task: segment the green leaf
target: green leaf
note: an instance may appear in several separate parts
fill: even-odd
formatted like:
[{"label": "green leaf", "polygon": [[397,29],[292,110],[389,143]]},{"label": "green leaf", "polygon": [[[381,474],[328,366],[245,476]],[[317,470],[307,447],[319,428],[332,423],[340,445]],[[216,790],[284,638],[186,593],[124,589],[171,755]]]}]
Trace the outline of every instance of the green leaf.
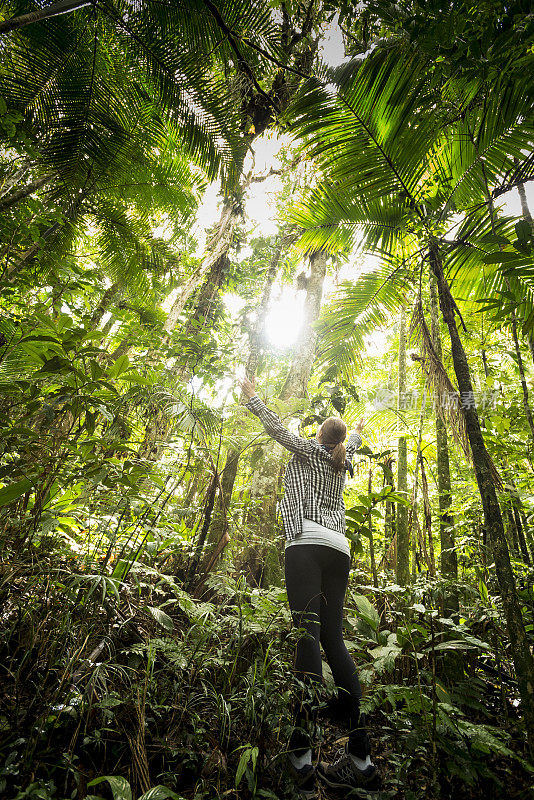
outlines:
[{"label": "green leaf", "polygon": [[254,766],[258,753],[258,748],[252,748],[248,747],[243,750],[241,755],[236,773],[235,784],[236,788],[237,788],[246,770],[248,763],[252,759]]},{"label": "green leaf", "polygon": [[532,227],[530,221],[523,219],[518,221],[515,225],[515,229],[519,242],[523,243],[527,243],[531,239],[532,235]]},{"label": "green leaf", "polygon": [[59,356],[55,356],[50,359],[46,360],[42,367],[33,374],[38,375],[49,373],[56,373],[63,370],[74,371],[72,365],[68,359]]},{"label": "green leaf", "polygon": [[29,479],[24,478],[0,489],[0,507],[4,506],[12,502],[31,489],[33,484]]},{"label": "green leaf", "polygon": [[138,800],[166,800],[167,798],[171,798],[171,800],[186,800],[183,796],[178,794],[172,790],[162,785],[158,785],[153,787],[143,794]]},{"label": "green leaf", "polygon": [[[436,651],[457,650],[467,650],[476,649],[476,646],[460,640],[452,640],[450,641],[442,642],[435,645],[433,649]],[[424,648],[427,650],[432,648]]]},{"label": "green leaf", "polygon": [[173,629],[173,623],[172,618],[163,611],[157,607],[147,606],[147,609],[152,616],[162,627],[171,632]]},{"label": "green leaf", "polygon": [[93,380],[98,380],[102,375],[104,371],[100,365],[95,359],[91,359],[90,364],[91,376]]},{"label": "green leaf", "polygon": [[361,617],[374,631],[378,630],[380,619],[378,612],[370,602],[364,595],[356,595],[354,599]]},{"label": "green leaf", "polygon": [[114,800],[132,800],[132,794],[130,785],[125,778],[118,776],[103,776],[94,779],[87,784],[88,787],[97,785],[105,781],[109,783],[112,791]]},{"label": "green leaf", "polygon": [[487,254],[482,258],[483,263],[488,264],[497,264],[505,262],[509,262],[514,261],[518,259],[517,253],[505,252],[497,252],[493,253]]},{"label": "green leaf", "polygon": [[149,386],[153,384],[152,380],[140,374],[139,372],[131,370],[121,374],[121,379],[123,380],[140,385]]},{"label": "green leaf", "polygon": [[59,339],[55,336],[44,334],[30,334],[25,336],[20,340],[19,344],[30,342],[52,342],[59,345]]},{"label": "green leaf", "polygon": [[127,354],[123,354],[116,360],[110,369],[108,374],[110,378],[115,378],[128,369],[130,362]]}]

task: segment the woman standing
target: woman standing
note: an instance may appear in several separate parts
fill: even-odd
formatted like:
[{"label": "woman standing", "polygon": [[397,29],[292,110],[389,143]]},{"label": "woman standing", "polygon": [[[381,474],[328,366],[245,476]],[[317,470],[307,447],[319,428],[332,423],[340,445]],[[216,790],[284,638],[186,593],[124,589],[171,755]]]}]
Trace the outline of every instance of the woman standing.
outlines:
[{"label": "woman standing", "polygon": [[364,716],[360,714],[361,689],[355,665],[344,643],[342,631],[344,597],[349,577],[350,551],[346,536],[345,509],[342,494],[347,470],[352,473],[352,457],[361,444],[362,420],[350,436],[345,449],[346,425],[340,418],[330,417],[319,428],[316,439],[306,439],[293,435],[283,427],[279,418],[257,396],[252,382],[246,378],[239,382],[247,401],[246,407],[260,419],[268,434],[293,454],[284,474],[284,495],[279,507],[286,535],[285,562],[286,588],[294,625],[306,632],[297,643],[295,667],[301,690],[295,704],[295,724],[289,746],[292,771],[302,798],[317,798],[316,771],[312,764],[312,739],[317,707],[316,695],[322,679],[321,644],[339,691],[339,707],[344,712],[349,734],[347,748],[333,764],[318,763],[317,774],[330,786],[348,789],[367,786],[376,779],[376,767],[372,764]]}]

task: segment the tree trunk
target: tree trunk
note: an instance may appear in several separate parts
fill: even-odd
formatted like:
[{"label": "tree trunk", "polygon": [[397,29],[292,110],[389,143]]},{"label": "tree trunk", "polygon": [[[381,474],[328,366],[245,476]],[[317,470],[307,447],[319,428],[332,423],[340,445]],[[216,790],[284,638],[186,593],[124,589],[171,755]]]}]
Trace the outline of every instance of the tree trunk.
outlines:
[{"label": "tree trunk", "polygon": [[[243,220],[243,208],[241,199],[234,197],[225,198],[219,221],[206,246],[206,250],[199,269],[189,277],[181,287],[164,324],[164,339],[169,339],[177,324],[178,320],[191,296],[202,283],[213,267],[221,259],[227,257],[236,227]],[[240,189],[240,194],[245,192],[251,180],[247,179]]]},{"label": "tree trunk", "polygon": [[[396,539],[396,533],[395,504],[387,499],[385,505],[384,530],[384,553],[382,559],[387,568],[391,568],[391,560],[389,557],[393,543]],[[386,468],[384,471],[384,486],[389,484],[394,492],[395,486],[393,471],[393,458],[389,458],[386,464]]]},{"label": "tree trunk", "polygon": [[[458,613],[459,607],[458,596],[456,586],[458,579],[458,565],[454,529],[454,520],[450,510],[452,502],[448,437],[446,425],[437,407],[439,399],[434,397],[435,415],[436,443],[437,476],[441,559],[441,577],[450,582],[450,587],[443,595],[442,599],[444,616],[452,616]],[[436,277],[431,273],[430,278],[431,323],[431,333],[433,345],[438,358],[442,361],[442,349],[441,336],[439,328],[439,315]]]},{"label": "tree trunk", "polygon": [[0,22],[0,35],[4,34],[41,20],[61,15],[92,4],[91,0],[59,0],[59,1],[36,11],[10,18],[10,19]]},{"label": "tree trunk", "polygon": [[319,318],[324,280],[326,273],[327,254],[319,250],[310,257],[310,274],[306,281],[306,294],[302,328],[295,346],[295,353],[288,376],[285,382],[280,396],[283,401],[293,396],[298,397],[305,396],[316,353],[316,345],[317,335],[312,326],[315,321]]},{"label": "tree trunk", "polygon": [[[483,507],[485,525],[493,555],[508,631],[530,751],[534,756],[534,659],[530,651],[516,589],[514,574],[511,565],[501,513],[493,480],[492,463],[485,446],[476,408],[466,402],[462,407],[473,458],[474,469]],[[461,396],[473,397],[473,388],[469,366],[456,324],[455,313],[456,307],[444,274],[437,243],[433,240],[430,244],[430,263],[438,284],[438,293],[442,314],[449,331],[454,368]]]},{"label": "tree trunk", "polygon": [[[250,347],[246,367],[246,373],[249,378],[253,378],[256,372],[264,335],[265,323],[269,308],[270,297],[273,284],[277,274],[279,264],[283,249],[283,236],[281,233],[270,258],[256,320],[250,335]],[[215,515],[209,533],[209,544],[211,549],[215,549],[228,528],[227,515],[238,470],[240,452],[232,447],[227,453],[226,462],[221,477],[221,490]]]},{"label": "tree trunk", "polygon": [[[512,312],[512,333],[519,372],[523,399],[523,406],[530,431],[533,445],[534,445],[534,421],[529,402],[529,396],[524,367],[517,331],[517,321],[515,312]],[[507,287],[509,288],[509,282],[506,281]]]},{"label": "tree trunk", "polygon": [[519,546],[524,562],[530,565],[532,562],[528,549],[525,533],[525,527],[526,517],[523,512],[523,505],[512,475],[508,474],[507,483],[509,487],[510,503],[515,523],[519,542]]},{"label": "tree trunk", "polygon": [[[373,578],[373,586],[378,589],[378,581],[374,547],[373,528],[373,518],[370,507],[368,524],[369,536],[369,544],[370,556],[371,570]],[[369,464],[368,481],[368,497],[371,498],[372,488],[372,478],[373,480],[372,463]]]},{"label": "tree trunk", "polygon": [[420,454],[421,486],[423,498],[424,527],[428,540],[429,563],[430,573],[433,577],[436,574],[434,543],[432,533],[432,523],[431,508],[428,489],[428,483],[422,454]]},{"label": "tree trunk", "polygon": [[0,199],[5,198],[22,180],[31,168],[31,164],[25,163],[23,166],[16,170],[8,177],[4,177],[2,185],[0,187]]},{"label": "tree trunk", "polygon": [[411,533],[412,553],[412,583],[415,579],[416,575],[416,567],[420,567],[420,562],[419,555],[423,555],[428,568],[430,571],[430,564],[424,536],[421,531],[418,514],[418,486],[419,466],[423,473],[422,454],[422,437],[426,406],[427,382],[425,384],[422,401],[417,441],[417,448],[412,495],[412,502],[409,517],[409,529]]},{"label": "tree trunk", "polygon": [[[382,560],[388,568],[391,566],[388,556],[392,544],[396,536],[396,529],[395,504],[387,499],[385,505],[384,528],[385,548]],[[395,489],[395,483],[393,471],[394,457],[390,455],[386,463],[384,473],[384,485],[391,485],[393,492]],[[393,353],[390,362],[387,386],[388,392],[393,392],[395,388],[394,379],[394,367],[397,359]]]},{"label": "tree trunk", "polygon": [[[405,504],[398,504],[396,518],[397,544],[396,573],[396,581],[401,586],[407,586],[410,581],[410,538],[408,508]],[[406,382],[406,319],[404,306],[400,313],[398,376],[398,400],[399,426],[403,424],[402,414],[405,408]],[[397,492],[406,498],[408,497],[407,436],[399,436],[398,444]]]},{"label": "tree trunk", "polygon": [[91,316],[89,324],[90,329],[93,330],[97,328],[117,292],[119,287],[119,283],[115,282],[104,292],[98,305],[94,310]]},{"label": "tree trunk", "polygon": [[4,196],[0,201],[0,213],[12,207],[51,181],[55,174],[51,173],[36,179],[29,184],[13,193],[7,196]]},{"label": "tree trunk", "polygon": [[[188,302],[197,289],[200,289],[199,303],[188,325],[187,332],[192,335],[196,329],[192,322],[193,318],[198,321],[203,312],[208,309],[212,300],[219,295],[225,272],[228,266],[228,255],[236,228],[243,218],[243,208],[240,195],[245,192],[250,183],[250,175],[240,186],[234,197],[225,198],[219,221],[214,228],[207,242],[205,252],[199,269],[189,277],[181,287],[163,325],[163,342],[169,341]],[[138,457],[157,461],[161,456],[164,445],[172,429],[172,421],[165,410],[156,410],[146,426],[143,441],[140,446]],[[185,384],[189,376],[189,369],[181,365],[176,368],[174,377],[177,384]],[[211,287],[210,279],[217,285]]]},{"label": "tree trunk", "polygon": [[517,187],[520,199],[523,218],[528,221],[533,225],[533,221],[528,205],[525,188],[523,183],[518,183]]},{"label": "tree trunk", "polygon": [[[531,228],[534,232],[534,222],[530,212],[527,200],[525,188],[523,183],[519,183],[517,187],[520,199],[523,218],[530,223]],[[529,335],[528,344],[532,360],[534,363],[534,342]]]},{"label": "tree trunk", "polygon": [[227,253],[223,253],[212,266],[195,299],[195,309],[188,322],[186,329],[186,334],[193,334],[207,327],[212,327],[216,322],[221,302],[221,294],[225,286],[230,266],[230,260]]}]

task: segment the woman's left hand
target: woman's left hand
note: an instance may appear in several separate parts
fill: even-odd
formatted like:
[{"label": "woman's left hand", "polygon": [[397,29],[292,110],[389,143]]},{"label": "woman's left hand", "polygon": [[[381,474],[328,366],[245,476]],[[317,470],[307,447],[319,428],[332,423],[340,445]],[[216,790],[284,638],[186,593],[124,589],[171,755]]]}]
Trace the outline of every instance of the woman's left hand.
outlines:
[{"label": "woman's left hand", "polygon": [[256,392],[254,384],[254,380],[249,380],[246,376],[237,380],[241,388],[243,394],[249,401],[252,397],[256,396]]}]

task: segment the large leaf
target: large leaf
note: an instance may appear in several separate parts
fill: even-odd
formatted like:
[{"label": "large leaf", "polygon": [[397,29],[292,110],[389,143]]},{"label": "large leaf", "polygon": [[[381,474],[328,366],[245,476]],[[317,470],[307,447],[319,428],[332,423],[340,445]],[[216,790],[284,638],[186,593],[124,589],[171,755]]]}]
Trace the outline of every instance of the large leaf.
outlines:
[{"label": "large leaf", "polygon": [[147,606],[147,610],[156,621],[160,625],[166,630],[172,632],[174,625],[171,617],[163,611],[157,607]]},{"label": "large leaf", "polygon": [[32,483],[29,479],[24,478],[0,489],[0,507],[7,505],[20,497],[32,488]]},{"label": "large leaf", "polygon": [[108,782],[113,794],[114,800],[132,800],[132,793],[130,785],[125,778],[118,776],[101,776],[90,781],[87,785],[88,787],[95,786],[105,781]]}]

